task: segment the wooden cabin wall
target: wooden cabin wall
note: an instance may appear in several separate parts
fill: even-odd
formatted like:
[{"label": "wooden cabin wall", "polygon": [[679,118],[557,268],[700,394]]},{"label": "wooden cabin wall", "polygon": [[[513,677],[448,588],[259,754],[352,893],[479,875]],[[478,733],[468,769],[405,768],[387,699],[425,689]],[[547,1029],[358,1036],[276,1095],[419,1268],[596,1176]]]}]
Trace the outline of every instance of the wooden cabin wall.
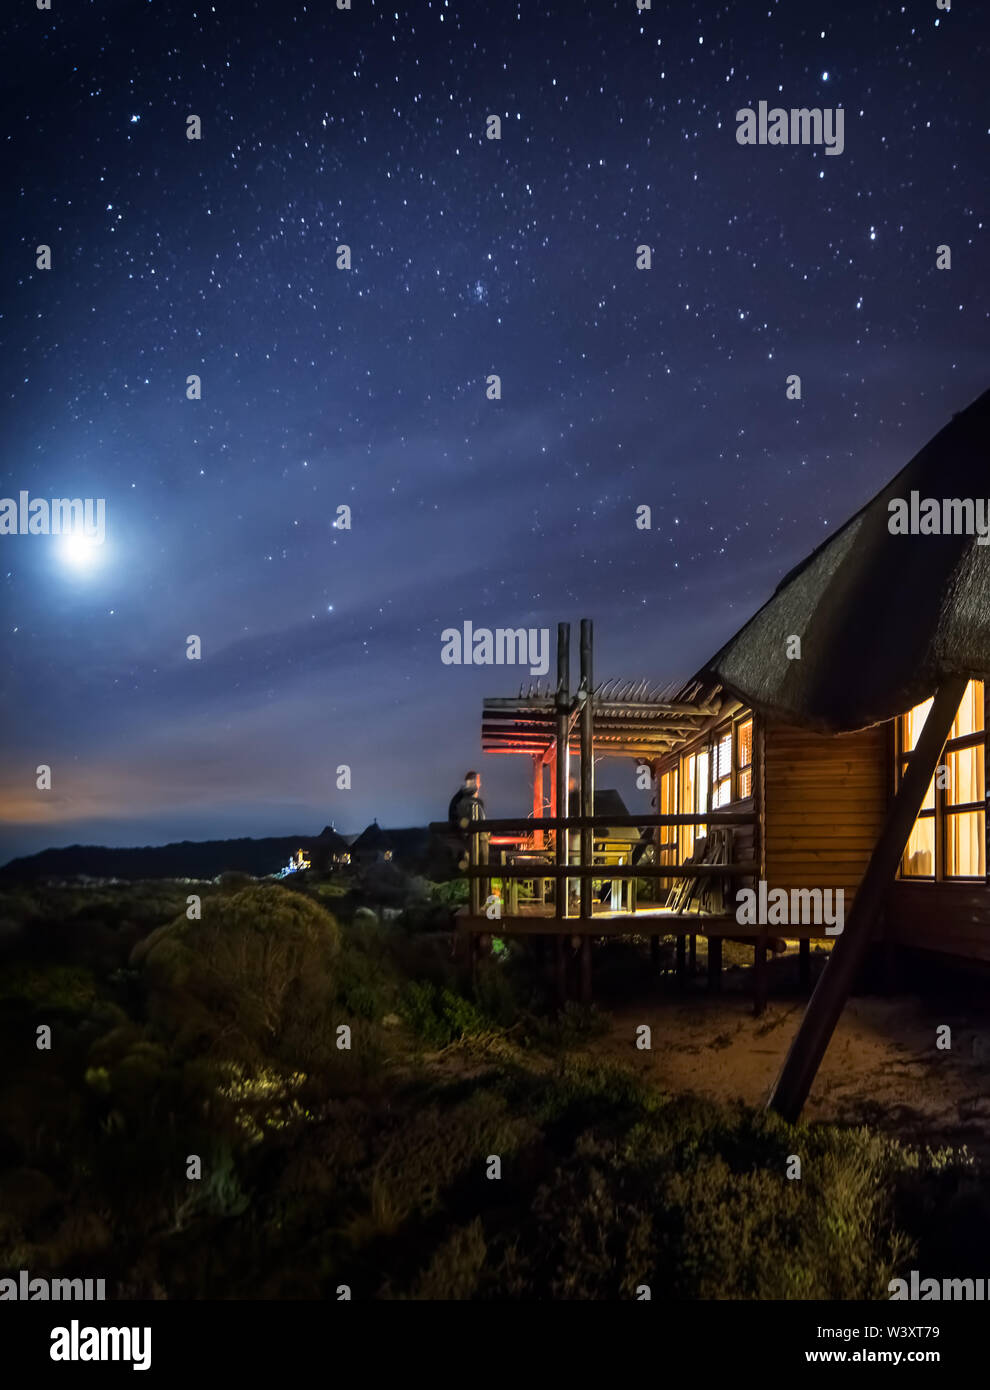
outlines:
[{"label": "wooden cabin wall", "polygon": [[851,734],[826,736],[767,720],[764,739],[765,837],[766,878],[770,888],[843,888],[847,913],[880,833],[888,802],[888,729],[885,724]]},{"label": "wooden cabin wall", "polygon": [[[885,906],[884,919],[884,940],[897,946],[939,953],[947,957],[990,963],[990,884],[976,880],[936,881],[899,877],[891,886]],[[984,729],[990,729],[990,679],[984,682]],[[984,745],[985,787],[990,790],[990,742],[989,738]],[[985,816],[985,832],[988,838],[986,862],[990,864],[990,817]]]},{"label": "wooden cabin wall", "polygon": [[[759,841],[756,827],[752,825],[732,826],[733,859],[743,862],[758,862],[759,851],[758,847]],[[751,814],[755,811],[755,800],[752,797],[729,803],[723,810],[740,813]]]},{"label": "wooden cabin wall", "polygon": [[898,946],[928,950],[968,959],[990,962],[990,890],[979,882],[916,882],[897,880],[892,886],[885,909],[885,940]]}]

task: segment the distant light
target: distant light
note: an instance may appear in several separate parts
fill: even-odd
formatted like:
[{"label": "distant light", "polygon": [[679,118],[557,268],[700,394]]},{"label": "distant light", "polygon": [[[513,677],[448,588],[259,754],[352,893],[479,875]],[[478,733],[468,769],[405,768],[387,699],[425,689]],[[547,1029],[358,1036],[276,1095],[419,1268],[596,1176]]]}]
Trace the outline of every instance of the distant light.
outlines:
[{"label": "distant light", "polygon": [[327,610],[328,612],[332,612],[334,611],[333,606],[334,605],[328,605]]},{"label": "distant light", "polygon": [[821,76],[823,81],[829,81],[829,75],[828,71],[824,71]]},{"label": "distant light", "polygon": [[140,114],[135,114],[130,116],[130,123],[134,124],[140,121]]}]

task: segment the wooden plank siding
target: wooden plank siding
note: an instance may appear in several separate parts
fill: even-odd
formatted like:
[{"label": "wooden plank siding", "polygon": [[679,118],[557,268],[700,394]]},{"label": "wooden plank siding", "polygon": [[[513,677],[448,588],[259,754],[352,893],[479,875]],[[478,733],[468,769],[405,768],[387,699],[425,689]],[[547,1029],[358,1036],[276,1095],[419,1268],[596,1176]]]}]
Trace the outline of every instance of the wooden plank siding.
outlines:
[{"label": "wooden plank siding", "polygon": [[888,726],[882,725],[854,733],[829,737],[773,721],[767,721],[764,750],[766,879],[770,888],[843,888],[847,912],[877,841],[888,802],[887,746]]},{"label": "wooden plank siding", "polygon": [[[891,887],[886,903],[884,937],[887,942],[901,947],[924,950],[955,958],[990,963],[990,885],[979,880],[937,881],[899,877]],[[990,728],[990,680],[984,680],[984,728]],[[990,742],[989,738],[984,745],[985,789],[990,789]],[[990,865],[990,818],[989,814],[984,818],[988,852],[986,862]],[[940,864],[944,857],[941,845],[938,854]]]},{"label": "wooden plank siding", "polygon": [[900,879],[893,884],[887,901],[885,940],[899,946],[927,950],[978,961],[990,962],[990,890],[981,883],[916,882]]},{"label": "wooden plank siding", "polygon": [[[724,809],[764,811],[758,826],[733,828],[734,859],[748,861],[765,856],[765,876],[770,888],[843,888],[846,915],[877,842],[893,790],[894,724],[890,722],[850,734],[826,736],[756,716],[754,723],[754,796]],[[949,882],[913,881],[898,878],[891,886],[885,906],[883,936],[891,944],[990,964],[990,885],[971,881]],[[680,757],[709,743],[720,721],[713,721],[711,727],[654,764],[657,775],[678,765]],[[988,680],[986,723],[990,728],[990,684]],[[990,747],[988,743],[986,788],[990,789]],[[986,834],[990,843],[990,815]]]}]

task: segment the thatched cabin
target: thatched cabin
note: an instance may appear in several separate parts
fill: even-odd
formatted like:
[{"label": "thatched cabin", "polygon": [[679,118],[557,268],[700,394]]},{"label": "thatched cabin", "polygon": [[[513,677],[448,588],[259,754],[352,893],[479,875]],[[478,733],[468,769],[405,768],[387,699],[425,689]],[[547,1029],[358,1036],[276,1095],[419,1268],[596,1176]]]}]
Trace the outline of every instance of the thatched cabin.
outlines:
[{"label": "thatched cabin", "polygon": [[395,847],[389,834],[374,821],[356,838],[350,846],[351,862],[357,867],[390,862],[393,858]]},{"label": "thatched cabin", "polygon": [[[660,809],[699,810],[752,801],[758,811],[758,856],[769,888],[843,888],[848,910],[874,852],[939,687],[962,679],[948,735],[882,904],[882,938],[890,944],[990,962],[990,885],[987,878],[988,701],[990,668],[990,546],[976,533],[990,481],[990,391],[951,421],[879,494],[784,578],[767,604],[713,657],[678,699],[726,703],[703,731],[685,739],[657,764]],[[923,526],[915,535],[894,530],[902,499],[910,512],[912,494]],[[958,534],[946,533],[945,518],[963,522]]]},{"label": "thatched cabin", "polygon": [[327,873],[350,862],[350,853],[346,840],[330,825],[326,825],[316,839],[309,843],[308,854],[312,868],[318,872]]},{"label": "thatched cabin", "polygon": [[[564,891],[532,910],[553,923],[510,911],[499,929],[505,934],[556,931],[558,989],[566,994],[565,940],[581,938],[581,992],[591,997],[591,939],[604,934],[677,934],[680,966],[686,934],[708,936],[709,977],[717,984],[723,937],[743,935],[754,942],[758,1008],[765,983],[765,953],[778,923],[768,914],[747,927],[737,908],[745,894],[808,903],[844,897],[843,920],[836,932],[823,916],[790,917],[782,936],[800,939],[806,968],[809,938],[833,936],[834,946],[772,1100],[783,1115],[796,1116],[869,945],[876,941],[968,961],[990,962],[987,814],[990,634],[990,390],[954,418],[875,497],[783,579],[767,604],[680,690],[593,683],[593,624],[581,620],[581,685],[570,697],[569,624],[558,625],[556,686],[485,701],[481,739],[485,751],[529,755],[533,765],[532,819],[479,822],[477,833],[530,827],[541,846],[547,834],[555,838],[554,881],[581,879],[581,903],[575,915]],[[630,757],[654,774],[657,865],[643,873],[677,878],[671,898],[660,907],[603,912],[594,901],[594,755]],[[468,872],[475,888],[460,924],[469,935],[488,931],[476,887],[490,873],[474,845]],[[732,880],[727,893],[713,892],[703,912],[684,911],[681,885]],[[581,761],[580,813],[576,818],[566,792],[572,755]],[[568,845],[572,835],[580,835],[577,874]],[[550,770],[549,817],[543,784]]]}]

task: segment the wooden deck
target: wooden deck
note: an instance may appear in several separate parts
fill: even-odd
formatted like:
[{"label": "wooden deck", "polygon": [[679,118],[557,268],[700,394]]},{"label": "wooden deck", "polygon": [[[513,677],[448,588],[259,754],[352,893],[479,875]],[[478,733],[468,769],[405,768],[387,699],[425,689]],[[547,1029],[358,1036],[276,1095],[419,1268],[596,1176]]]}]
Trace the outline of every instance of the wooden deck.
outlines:
[{"label": "wooden deck", "polygon": [[661,907],[641,908],[632,913],[602,909],[590,918],[577,916],[558,919],[551,905],[533,904],[497,919],[471,914],[469,907],[462,908],[455,914],[457,933],[464,939],[473,968],[477,963],[482,937],[535,937],[544,952],[549,937],[555,944],[555,976],[559,1001],[563,1002],[569,995],[567,945],[572,937],[580,938],[578,997],[589,1003],[592,997],[592,945],[594,938],[628,936],[649,938],[652,969],[660,964],[660,939],[665,936],[676,937],[676,968],[679,978],[695,969],[697,936],[708,938],[707,973],[709,989],[720,990],[723,940],[727,938],[752,942],[754,953],[753,995],[755,1013],[762,1013],[766,1002],[768,946],[778,934],[800,941],[800,978],[803,988],[810,984],[810,940],[827,939],[824,926],[790,926],[777,930],[765,927],[739,925],[734,916],[694,913],[677,913]]},{"label": "wooden deck", "polygon": [[486,915],[472,915],[466,906],[455,913],[457,930],[464,933],[503,936],[549,935],[608,936],[633,935],[647,937],[669,935],[698,935],[723,938],[728,937],[757,941],[769,937],[834,940],[827,936],[824,925],[790,925],[778,928],[742,925],[730,914],[677,913],[661,907],[639,908],[634,912],[618,912],[603,908],[591,917],[572,916],[561,919],[555,916],[552,904],[522,906],[517,913],[490,920]]}]

